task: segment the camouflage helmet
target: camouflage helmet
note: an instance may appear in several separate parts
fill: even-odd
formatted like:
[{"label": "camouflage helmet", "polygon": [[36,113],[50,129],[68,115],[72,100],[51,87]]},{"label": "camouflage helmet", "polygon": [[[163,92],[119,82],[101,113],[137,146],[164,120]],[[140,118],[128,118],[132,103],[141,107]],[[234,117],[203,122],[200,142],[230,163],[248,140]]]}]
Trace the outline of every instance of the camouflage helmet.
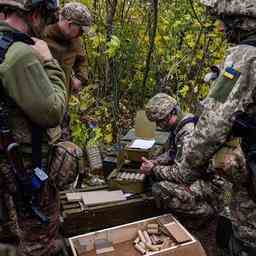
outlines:
[{"label": "camouflage helmet", "polygon": [[76,2],[71,2],[71,3],[64,4],[66,5],[62,8],[61,12],[61,16],[68,20],[72,21],[75,24],[81,26],[82,30],[86,33],[88,32],[92,22],[92,17],[90,12],[88,8],[84,5],[80,3]]},{"label": "camouflage helmet", "polygon": [[172,110],[176,108],[177,104],[177,102],[175,99],[168,95],[164,93],[159,93],[157,94],[149,100],[145,107],[145,111],[148,119],[151,121],[159,121],[164,119]]},{"label": "camouflage helmet", "polygon": [[236,26],[242,29],[243,30],[250,31],[255,29],[256,27],[256,1],[248,0],[200,0],[201,3],[208,7],[211,13],[217,16],[222,17],[226,16],[235,17],[239,18],[240,21]]},{"label": "camouflage helmet", "polygon": [[59,1],[57,0],[0,0],[0,6],[8,6],[22,10],[27,11],[29,11],[37,7],[38,6],[43,4],[45,8],[49,11],[55,11],[58,9],[59,5]]}]

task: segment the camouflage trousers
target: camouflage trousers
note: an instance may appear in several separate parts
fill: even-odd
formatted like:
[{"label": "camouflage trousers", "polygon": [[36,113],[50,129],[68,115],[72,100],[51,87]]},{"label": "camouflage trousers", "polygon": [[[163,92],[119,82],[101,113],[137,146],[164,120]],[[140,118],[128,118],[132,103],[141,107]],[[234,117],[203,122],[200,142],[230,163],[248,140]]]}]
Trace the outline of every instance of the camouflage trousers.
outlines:
[{"label": "camouflage trousers", "polygon": [[202,180],[198,180],[193,183],[189,185],[168,181],[165,180],[155,183],[152,188],[152,191],[156,199],[156,201],[160,207],[171,209],[172,211],[198,217],[205,217],[207,218],[213,216],[218,212],[224,207],[223,199],[223,192],[225,185],[225,181],[221,178],[216,176],[212,179],[208,181]]},{"label": "camouflage trousers", "polygon": [[9,170],[10,167],[6,160],[0,157],[0,200],[1,214],[2,222],[0,225],[0,243],[11,243],[16,246],[19,242],[20,232],[20,228],[18,222],[17,212],[16,210],[15,201],[13,195],[16,191],[13,174]]}]

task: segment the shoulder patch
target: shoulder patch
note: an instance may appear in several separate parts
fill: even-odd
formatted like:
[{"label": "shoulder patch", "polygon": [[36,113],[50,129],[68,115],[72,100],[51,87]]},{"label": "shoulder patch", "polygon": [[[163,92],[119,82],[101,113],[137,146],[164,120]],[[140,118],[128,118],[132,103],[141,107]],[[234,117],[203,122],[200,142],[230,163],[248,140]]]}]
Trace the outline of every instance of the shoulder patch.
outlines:
[{"label": "shoulder patch", "polygon": [[239,71],[232,66],[228,66],[222,73],[217,80],[214,86],[209,93],[209,97],[213,98],[217,101],[223,103],[225,102],[236,83],[239,78],[241,74],[240,71]]},{"label": "shoulder patch", "polygon": [[227,67],[224,72],[223,75],[227,78],[232,79],[230,80],[237,79],[239,78],[241,73],[235,69],[231,66],[232,67]]}]

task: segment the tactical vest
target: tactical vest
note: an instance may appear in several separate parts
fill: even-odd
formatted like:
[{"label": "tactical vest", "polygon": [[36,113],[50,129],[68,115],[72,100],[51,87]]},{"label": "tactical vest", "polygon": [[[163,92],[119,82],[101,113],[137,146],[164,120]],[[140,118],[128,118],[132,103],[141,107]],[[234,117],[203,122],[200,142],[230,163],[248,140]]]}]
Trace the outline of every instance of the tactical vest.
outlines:
[{"label": "tactical vest", "polygon": [[[48,178],[47,174],[41,169],[41,164],[42,160],[41,153],[41,149],[42,129],[34,124],[32,122],[32,160],[33,168],[32,172],[24,168],[22,157],[18,151],[20,146],[14,141],[9,125],[9,116],[10,106],[9,102],[13,101],[6,96],[5,95],[2,85],[0,83],[0,90],[2,91],[0,101],[0,152],[6,155],[11,166],[9,172],[4,173],[3,170],[0,170],[4,180],[4,184],[8,187],[15,187],[16,192],[9,191],[15,199],[15,205],[17,210],[22,211],[30,210],[32,214],[40,219],[42,223],[47,223],[48,219],[42,214],[35,203],[36,201],[38,205],[37,192]],[[13,43],[18,42],[22,42],[26,44],[34,44],[34,41],[26,34],[19,32],[4,32],[0,34],[0,64],[4,61],[6,53]],[[4,219],[5,215],[3,209],[0,213],[2,212],[2,216],[0,216],[0,220],[4,223]],[[10,176],[14,177],[10,181],[6,178]],[[1,204],[0,209],[5,208]],[[6,184],[11,182],[15,184]]]},{"label": "tactical vest", "polygon": [[[6,53],[13,43],[18,42],[23,42],[27,44],[34,44],[33,40],[30,37],[23,33],[17,32],[0,32],[0,64],[2,64],[5,58]],[[4,148],[7,143],[6,138],[6,136],[1,136],[4,135],[9,131],[9,119],[7,107],[7,101],[10,101],[5,96],[2,85],[0,80],[0,137],[0,154],[4,153],[5,148]],[[4,239],[9,236],[7,231],[8,227],[6,227],[7,221],[12,221],[8,217],[9,214],[6,211],[5,199],[4,201],[3,196],[2,194],[0,197],[0,229],[1,239]],[[6,185],[1,189],[6,189],[12,191],[12,188],[16,187],[15,181],[12,177],[11,172],[6,172],[1,169],[2,177],[2,181]]]}]

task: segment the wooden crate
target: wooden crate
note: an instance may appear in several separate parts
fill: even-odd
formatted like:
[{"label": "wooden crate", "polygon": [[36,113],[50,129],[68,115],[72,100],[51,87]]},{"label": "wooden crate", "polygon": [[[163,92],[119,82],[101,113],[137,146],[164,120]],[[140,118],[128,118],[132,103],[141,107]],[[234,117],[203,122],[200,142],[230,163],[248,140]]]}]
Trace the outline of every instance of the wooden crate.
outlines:
[{"label": "wooden crate", "polygon": [[134,198],[131,198],[123,202],[113,203],[105,205],[88,207],[88,208],[82,210],[78,202],[74,202],[68,203],[63,194],[61,199],[62,211],[62,221],[61,228],[62,234],[66,237],[73,236],[105,228],[114,227],[112,226],[121,225],[130,222],[152,217],[157,216],[163,214],[163,210],[157,208],[153,196],[144,194],[141,194]]},{"label": "wooden crate", "polygon": [[[69,238],[69,242],[74,256],[96,256],[95,241],[99,239],[103,239],[107,240],[111,242],[115,250],[112,252],[102,254],[102,256],[138,256],[142,255],[133,247],[133,242],[137,235],[138,230],[142,230],[146,228],[147,224],[157,222],[157,220],[164,216],[159,216],[157,217],[143,220],[107,229],[82,235]],[[178,232],[174,228],[174,233],[177,232],[177,237],[185,236],[189,239],[184,240],[184,241],[165,249],[158,251],[148,253],[144,255],[161,256],[166,256],[170,255],[175,256],[206,256],[205,252],[200,243],[173,217],[171,216],[172,220],[171,220],[170,224],[175,224],[176,228],[178,225]],[[168,214],[168,219],[170,216]]]}]

